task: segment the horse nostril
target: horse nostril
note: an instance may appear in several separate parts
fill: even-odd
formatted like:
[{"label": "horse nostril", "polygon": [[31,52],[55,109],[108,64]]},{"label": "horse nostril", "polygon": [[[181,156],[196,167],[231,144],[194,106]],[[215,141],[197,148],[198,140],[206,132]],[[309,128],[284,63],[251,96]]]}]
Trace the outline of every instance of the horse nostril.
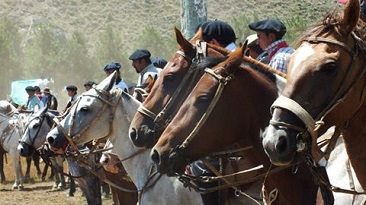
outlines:
[{"label": "horse nostril", "polygon": [[279,153],[283,153],[287,151],[288,146],[287,139],[285,136],[280,136],[278,140],[278,143],[276,145],[276,151],[277,149]]},{"label": "horse nostril", "polygon": [[160,158],[159,154],[157,150],[153,149],[152,153],[151,154],[151,158],[154,163],[158,165],[160,164]]},{"label": "horse nostril", "polygon": [[137,138],[137,130],[134,128],[132,128],[130,133],[130,137],[132,141],[135,141]]},{"label": "horse nostril", "polygon": [[48,144],[53,145],[53,144],[55,141],[56,140],[52,138],[54,137],[48,137],[47,140]]}]

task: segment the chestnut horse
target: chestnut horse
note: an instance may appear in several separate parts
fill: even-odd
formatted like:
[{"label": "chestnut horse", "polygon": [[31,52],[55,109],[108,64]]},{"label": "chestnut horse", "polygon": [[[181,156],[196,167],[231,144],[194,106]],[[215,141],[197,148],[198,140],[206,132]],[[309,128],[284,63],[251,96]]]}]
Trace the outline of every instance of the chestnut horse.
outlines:
[{"label": "chestnut horse", "polygon": [[329,128],[334,125],[342,133],[349,158],[358,179],[364,190],[366,189],[366,168],[364,164],[366,160],[365,138],[366,128],[366,105],[365,101],[366,81],[365,69],[366,63],[366,45],[364,40],[366,36],[366,24],[359,19],[360,8],[359,0],[349,0],[342,12],[329,15],[318,25],[311,28],[300,37],[298,41],[300,45],[289,60],[288,69],[288,82],[282,94],[274,103],[272,107],[273,114],[270,125],[264,137],[263,145],[273,164],[281,166],[297,163],[304,158],[314,166],[318,166],[317,162],[324,163],[324,155],[317,144],[317,138]]},{"label": "chestnut horse", "polygon": [[199,78],[202,74],[204,70],[199,70],[189,69],[193,61],[200,61],[208,57],[223,57],[231,52],[230,51],[220,47],[211,44],[201,43],[202,39],[202,32],[200,29],[190,42],[185,39],[179,30],[175,28],[176,39],[179,46],[179,49],[161,72],[153,86],[150,93],[140,107],[132,120],[130,128],[130,137],[136,147],[140,147],[151,148],[156,142],[158,137],[170,119],[170,116],[182,101],[181,100],[185,98],[184,93],[188,93],[192,86]]},{"label": "chestnut horse", "polygon": [[[278,190],[278,195],[276,199],[269,199],[268,193],[264,193],[265,201],[270,204],[315,204],[316,199],[317,187],[311,179],[311,174],[304,164],[297,166],[295,173],[293,168],[287,168],[271,174],[271,164],[263,149],[260,139],[260,133],[267,127],[270,116],[269,110],[271,103],[277,98],[277,91],[276,86],[261,74],[249,67],[242,66],[244,49],[243,47],[230,54],[228,59],[211,69],[206,69],[206,73],[201,78],[160,137],[157,143],[153,148],[151,155],[160,172],[172,175],[176,173],[183,173],[187,163],[194,161],[235,143],[243,147],[253,146],[246,155],[254,165],[263,164],[265,170],[261,170],[261,174],[270,172],[264,181],[264,189],[268,191]],[[214,107],[210,102],[214,101]],[[225,89],[221,89],[225,85]]]}]

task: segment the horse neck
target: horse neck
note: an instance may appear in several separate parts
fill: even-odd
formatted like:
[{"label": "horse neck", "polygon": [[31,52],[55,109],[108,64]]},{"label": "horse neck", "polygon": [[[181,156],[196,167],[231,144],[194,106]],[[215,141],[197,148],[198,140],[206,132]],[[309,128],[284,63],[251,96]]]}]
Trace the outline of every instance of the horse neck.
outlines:
[{"label": "horse neck", "polygon": [[[120,118],[115,120],[114,127],[114,133],[109,139],[113,145],[112,152],[117,154],[120,160],[130,158],[126,160],[122,161],[123,166],[133,182],[140,191],[144,186],[148,180],[149,176],[150,166],[151,162],[150,155],[150,150],[145,150],[144,152],[134,155],[139,152],[139,149],[133,145],[132,141],[129,138],[129,133],[128,129],[131,121],[130,120],[135,115],[119,115],[115,117]],[[122,109],[117,109],[116,112],[122,112]],[[134,156],[131,158],[128,157]]]}]

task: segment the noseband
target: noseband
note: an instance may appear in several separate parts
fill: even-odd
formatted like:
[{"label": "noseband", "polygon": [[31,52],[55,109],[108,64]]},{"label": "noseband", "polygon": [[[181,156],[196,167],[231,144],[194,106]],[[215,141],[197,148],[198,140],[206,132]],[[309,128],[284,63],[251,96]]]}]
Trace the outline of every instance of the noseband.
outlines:
[{"label": "noseband", "polygon": [[[310,43],[317,44],[321,43],[330,44],[336,45],[347,51],[351,57],[351,61],[348,67],[347,72],[342,82],[339,87],[338,91],[333,98],[325,108],[320,112],[316,118],[314,118],[299,104],[293,100],[285,96],[281,96],[272,104],[271,109],[272,115],[276,109],[285,109],[291,112],[297,116],[304,124],[305,128],[290,124],[291,123],[281,122],[277,121],[272,118],[270,122],[271,126],[282,126],[300,132],[301,139],[306,139],[309,133],[311,138],[312,143],[311,148],[311,153],[313,158],[317,163],[324,155],[317,143],[318,135],[318,130],[324,123],[323,118],[328,114],[349,95],[355,86],[359,81],[365,73],[366,69],[362,69],[355,79],[352,82],[350,88],[344,88],[345,84],[350,78],[351,73],[351,69],[356,58],[358,54],[358,50],[357,43],[361,45],[365,45],[359,37],[358,37],[352,31],[352,36],[356,42],[353,49],[345,43],[335,40],[325,38],[321,37],[311,37],[305,40]],[[302,152],[307,146],[301,142],[297,145],[298,147],[298,152]]]},{"label": "noseband", "polygon": [[[167,116],[168,110],[172,108],[173,103],[183,102],[181,95],[186,94],[182,92],[183,88],[188,91],[193,85],[195,81],[199,76],[200,70],[192,69],[188,69],[188,73],[186,74],[171,98],[169,100],[162,110],[157,114],[147,108],[142,104],[140,106],[137,111],[153,120],[155,124],[155,128],[162,130],[165,128],[171,119],[169,119],[173,116]],[[186,59],[192,63],[200,63],[203,59],[207,57],[207,43],[202,41],[197,41],[195,46],[196,54],[195,58],[190,58],[187,54],[182,51],[178,50],[176,53],[182,56]]]},{"label": "noseband", "polygon": [[[29,144],[22,139],[18,142],[21,143],[22,143],[34,148],[35,148],[34,145],[35,139],[37,138],[42,127],[42,125],[46,117],[46,114],[41,115],[43,116],[37,116],[32,119],[28,122],[26,126],[26,130],[25,130],[26,132],[28,128],[29,130],[29,126],[31,122],[35,120],[39,120],[40,121],[39,126],[34,136],[32,137],[28,131],[28,135],[27,135],[29,139],[30,143]],[[51,125],[50,126],[51,128]]]},{"label": "noseband", "polygon": [[[91,148],[91,152],[96,148],[99,142],[109,137],[113,130],[113,125],[112,125],[117,104],[118,104],[121,99],[121,96],[123,92],[121,89],[113,89],[112,94],[104,90],[99,89],[95,88],[91,88],[96,91],[97,95],[84,93],[77,100],[74,105],[70,108],[70,123],[68,131],[66,131],[59,121],[55,117],[54,121],[63,134],[69,142],[73,149],[73,151],[78,151],[77,147],[76,147],[75,143],[89,127],[93,125],[105,111],[106,108],[110,106],[111,110],[109,121],[109,130],[107,134],[101,138],[98,139],[93,148]],[[74,128],[75,114],[77,111],[77,107],[84,96],[92,97],[100,100],[103,104],[99,111],[91,122],[77,133],[72,136],[71,133]],[[74,108],[74,112],[71,112]]]}]

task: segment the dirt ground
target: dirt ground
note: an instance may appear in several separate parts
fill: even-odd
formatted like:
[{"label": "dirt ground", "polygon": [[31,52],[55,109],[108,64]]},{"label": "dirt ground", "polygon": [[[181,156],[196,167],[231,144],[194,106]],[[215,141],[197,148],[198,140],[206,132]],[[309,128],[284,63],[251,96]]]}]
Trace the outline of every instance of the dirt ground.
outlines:
[{"label": "dirt ground", "polygon": [[[68,205],[83,205],[87,204],[85,197],[81,196],[81,190],[77,187],[74,197],[67,197],[68,189],[63,190],[59,191],[51,191],[54,182],[51,180],[47,180],[42,182],[40,178],[36,174],[35,169],[32,162],[31,173],[31,179],[29,183],[24,183],[24,190],[13,190],[11,189],[14,182],[14,176],[13,172],[12,163],[10,162],[4,165],[4,170],[7,180],[6,184],[0,184],[0,204],[3,205]],[[112,205],[112,198],[104,198],[103,201],[103,205]],[[22,168],[25,173],[26,163],[22,159]],[[43,164],[41,164],[41,169],[43,168]],[[8,161],[10,161],[8,157]]]}]

